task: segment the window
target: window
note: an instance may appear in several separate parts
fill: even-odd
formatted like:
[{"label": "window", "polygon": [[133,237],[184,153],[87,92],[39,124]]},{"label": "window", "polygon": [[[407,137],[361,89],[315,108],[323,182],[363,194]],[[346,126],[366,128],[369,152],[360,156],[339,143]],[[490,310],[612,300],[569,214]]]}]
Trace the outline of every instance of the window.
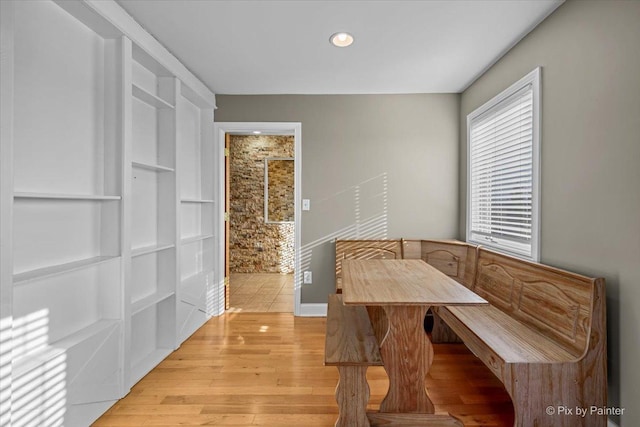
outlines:
[{"label": "window", "polygon": [[540,67],[536,69],[488,102],[467,116],[468,163],[467,224],[467,241],[535,261],[539,259],[538,238],[539,147],[540,99]]}]

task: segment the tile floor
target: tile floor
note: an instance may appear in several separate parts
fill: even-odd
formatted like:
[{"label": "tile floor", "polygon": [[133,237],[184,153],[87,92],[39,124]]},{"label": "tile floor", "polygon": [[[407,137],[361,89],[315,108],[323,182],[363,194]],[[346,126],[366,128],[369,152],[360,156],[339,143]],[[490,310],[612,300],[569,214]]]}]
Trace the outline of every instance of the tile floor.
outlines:
[{"label": "tile floor", "polygon": [[230,311],[233,312],[293,312],[293,274],[262,273],[256,274],[232,273],[230,276]]}]

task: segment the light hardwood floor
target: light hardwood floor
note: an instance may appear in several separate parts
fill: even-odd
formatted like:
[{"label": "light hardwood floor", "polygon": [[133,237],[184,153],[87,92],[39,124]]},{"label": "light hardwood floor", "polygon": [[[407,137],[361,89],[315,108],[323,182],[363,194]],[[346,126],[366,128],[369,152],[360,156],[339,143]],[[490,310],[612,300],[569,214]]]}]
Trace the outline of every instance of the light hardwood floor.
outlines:
[{"label": "light hardwood floor", "polygon": [[293,274],[262,273],[256,274],[232,273],[230,277],[230,312],[282,312],[293,313]]},{"label": "light hardwood floor", "polygon": [[[326,320],[322,318],[299,318],[283,313],[228,313],[212,319],[158,366],[132,388],[130,394],[116,404],[95,423],[94,427],[213,425],[288,427],[333,426],[337,417],[337,406],[334,395],[338,377],[336,367],[323,367],[323,360]],[[513,410],[508,395],[495,376],[461,344],[436,345],[434,362],[427,378],[427,387],[437,412],[450,412],[460,418],[466,426],[513,426]],[[368,377],[371,388],[370,409],[377,409],[389,384],[383,367],[369,368]]]}]

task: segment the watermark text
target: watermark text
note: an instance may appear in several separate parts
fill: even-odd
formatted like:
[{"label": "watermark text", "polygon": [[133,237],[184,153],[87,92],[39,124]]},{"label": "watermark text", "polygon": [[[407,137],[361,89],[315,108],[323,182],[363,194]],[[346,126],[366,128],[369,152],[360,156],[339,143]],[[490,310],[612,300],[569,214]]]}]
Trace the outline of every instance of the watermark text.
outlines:
[{"label": "watermark text", "polygon": [[562,405],[555,406],[551,405],[546,408],[547,415],[568,416],[575,416],[584,418],[588,416],[612,416],[610,415],[618,416],[623,415],[625,411],[625,408],[615,407],[603,407],[595,406],[583,407],[577,406],[573,407]]}]

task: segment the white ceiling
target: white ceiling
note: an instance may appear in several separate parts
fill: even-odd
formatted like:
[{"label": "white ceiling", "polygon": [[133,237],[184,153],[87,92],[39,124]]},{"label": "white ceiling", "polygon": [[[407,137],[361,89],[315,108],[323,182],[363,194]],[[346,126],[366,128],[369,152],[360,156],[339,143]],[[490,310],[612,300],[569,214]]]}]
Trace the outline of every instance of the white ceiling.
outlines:
[{"label": "white ceiling", "polygon": [[[363,1],[345,0],[323,1],[297,0],[282,1],[260,0],[117,0],[120,5],[177,57],[214,92],[220,94],[367,94],[390,93],[454,93],[462,91],[525,35],[561,4],[563,0],[490,0]],[[336,48],[329,44],[329,36],[338,31],[350,31],[356,38],[350,48]]]}]

